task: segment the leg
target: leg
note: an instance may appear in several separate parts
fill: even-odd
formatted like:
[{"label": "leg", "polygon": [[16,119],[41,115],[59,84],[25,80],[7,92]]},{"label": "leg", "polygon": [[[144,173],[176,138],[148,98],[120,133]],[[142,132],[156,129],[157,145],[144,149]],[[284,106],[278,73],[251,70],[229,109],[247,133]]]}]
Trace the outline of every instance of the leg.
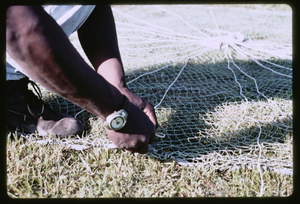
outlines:
[{"label": "leg", "polygon": [[37,97],[32,91],[28,90],[28,83],[31,83],[35,90],[39,90],[35,83],[29,80],[28,77],[26,77],[16,80],[7,80],[6,83],[7,86],[6,91],[6,107],[7,111],[6,124],[12,129],[18,128],[26,133],[34,133],[38,132],[39,135],[43,136],[48,134],[52,134],[60,137],[64,137],[69,135],[80,134],[84,127],[82,123],[78,120],[68,116],[58,113],[54,111],[46,104],[42,101],[41,96]]},{"label": "leg", "polygon": [[[6,123],[10,128],[14,129],[18,128],[22,130],[26,133],[33,133],[38,132],[39,135],[44,135],[51,134],[62,137],[81,133],[83,129],[83,125],[80,121],[69,116],[54,112],[48,105],[44,104],[40,97],[35,96],[32,91],[28,90],[28,83],[30,83],[35,87],[35,83],[29,80],[27,76],[22,73],[22,69],[7,53],[6,58],[6,79],[7,91],[6,89],[7,111]],[[70,26],[65,28],[65,32],[69,32],[72,28]]]}]

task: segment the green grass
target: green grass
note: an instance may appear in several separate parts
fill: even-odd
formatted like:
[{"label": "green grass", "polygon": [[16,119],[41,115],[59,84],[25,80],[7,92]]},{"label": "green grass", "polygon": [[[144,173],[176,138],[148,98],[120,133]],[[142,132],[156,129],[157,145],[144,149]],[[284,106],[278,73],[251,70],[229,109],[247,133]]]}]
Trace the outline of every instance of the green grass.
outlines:
[{"label": "green grass", "polygon": [[[258,149],[255,145],[259,130],[257,121],[262,121],[262,132],[260,144],[262,148],[262,158],[264,162],[281,165],[292,160],[292,120],[287,115],[292,116],[292,93],[289,84],[283,84],[281,89],[275,93],[272,87],[276,87],[278,78],[273,77],[260,69],[254,69],[253,63],[239,61],[257,79],[260,90],[265,91],[269,102],[260,98],[255,99],[257,93],[252,80],[244,79],[242,75],[237,76],[241,81],[245,95],[249,93],[249,103],[242,103],[239,94],[239,89],[232,77],[228,76],[227,61],[222,59],[222,55],[217,53],[210,56],[203,56],[204,60],[190,61],[186,69],[194,72],[183,72],[178,82],[182,83],[192,78],[196,80],[188,82],[189,88],[200,87],[205,92],[190,92],[182,90],[181,100],[187,101],[190,96],[192,102],[190,108],[199,123],[193,128],[187,127],[192,134],[187,136],[190,140],[170,136],[163,139],[157,139],[153,146],[161,151],[168,152],[174,150],[171,145],[181,142],[181,154],[192,153],[186,157],[202,158],[203,162],[198,166],[185,167],[168,160],[160,160],[152,154],[143,155],[137,154],[130,154],[124,151],[116,149],[107,149],[95,147],[82,151],[78,151],[59,145],[42,145],[27,141],[23,138],[18,139],[15,133],[8,133],[7,140],[7,194],[13,198],[56,198],[67,197],[78,198],[111,197],[252,197],[259,196],[261,191],[263,197],[280,196],[290,196],[293,192],[293,175],[286,175],[277,173],[268,169],[262,169],[262,176],[256,166]],[[130,85],[138,92],[150,97],[157,104],[161,97],[155,101],[153,96],[161,89],[163,94],[169,84],[173,81],[183,64],[174,63],[174,68],[169,72],[165,71],[154,74],[155,78],[145,77],[142,85],[139,81]],[[156,110],[158,118],[164,132],[170,129],[170,134],[174,131],[185,133],[184,124],[196,121],[190,112],[190,117],[182,117],[179,109],[166,106],[161,106]],[[130,70],[136,67],[150,71],[163,67],[164,63],[147,68],[148,63],[156,63],[151,54],[144,59],[130,56],[134,51],[121,53],[124,63],[128,80],[132,80],[144,71]],[[100,120],[83,111],[78,117],[84,121],[89,127],[83,141],[97,141],[108,142]],[[54,109],[58,109],[71,115],[75,115],[80,109],[68,105],[54,95],[46,102],[52,104]],[[247,152],[241,157],[234,157],[238,152],[230,152],[224,153],[229,147],[246,144],[252,144],[247,147]],[[240,5],[240,7],[251,9],[282,10],[289,10],[287,6]],[[163,101],[167,104],[176,105],[177,90],[170,90],[168,97]],[[87,60],[75,34],[69,38],[75,47],[83,56]],[[239,170],[217,170],[224,164],[241,164]],[[204,98],[202,94],[206,94],[205,90],[212,90],[206,93],[213,94],[216,90],[226,93]],[[117,6],[142,15],[147,14],[131,7]],[[207,26],[213,26],[211,18],[203,18],[206,22]],[[239,25],[227,20],[233,28],[241,29]],[[264,26],[259,26],[255,31],[264,33]],[[151,14],[149,18],[155,21],[155,17],[165,19],[160,16],[156,16]],[[246,165],[250,159],[253,168],[249,169]],[[196,136],[200,137],[201,143],[197,143]],[[245,18],[240,25],[247,25]],[[179,12],[180,8],[174,7],[174,11]],[[223,159],[229,159],[222,163],[217,163]],[[148,55],[138,50],[138,54]],[[204,85],[199,82],[208,80]],[[239,22],[239,18],[230,17]],[[223,10],[224,17],[228,10]],[[224,20],[221,15],[217,20]],[[194,19],[193,25],[199,21]],[[215,105],[213,99],[218,100]],[[212,6],[217,9],[221,6]],[[259,75],[264,76],[258,80]],[[240,161],[239,158],[248,159]],[[157,51],[157,56],[162,55]],[[219,10],[215,15],[220,14]],[[224,103],[219,102],[224,99]]]},{"label": "green grass", "polygon": [[[126,152],[118,150],[107,150],[95,148],[84,151],[77,151],[68,149],[61,146],[49,145],[44,146],[26,142],[22,139],[8,139],[7,148],[7,192],[10,197],[27,198],[50,198],[71,197],[75,198],[90,197],[227,197],[258,196],[261,187],[260,176],[258,170],[250,170],[244,169],[232,171],[220,172],[212,170],[206,170],[200,167],[187,167],[181,166],[173,162],[163,162],[147,156],[136,154],[129,154]],[[264,192],[263,196],[284,196],[291,195],[293,190],[293,181],[291,175],[283,175],[270,171],[263,171],[264,188]]]}]

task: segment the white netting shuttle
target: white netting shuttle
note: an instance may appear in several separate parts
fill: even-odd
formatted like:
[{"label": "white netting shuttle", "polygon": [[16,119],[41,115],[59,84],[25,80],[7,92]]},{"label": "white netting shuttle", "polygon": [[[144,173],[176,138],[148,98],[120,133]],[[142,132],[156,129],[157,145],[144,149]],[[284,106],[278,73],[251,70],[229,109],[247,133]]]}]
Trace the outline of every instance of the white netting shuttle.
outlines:
[{"label": "white netting shuttle", "polygon": [[[222,169],[244,167],[270,169],[284,173],[292,173],[292,17],[292,13],[288,6],[266,7],[262,5],[240,6],[167,5],[142,5],[140,6],[117,6],[113,7],[122,59],[125,67],[128,85],[133,92],[150,101],[155,107],[159,125],[158,134],[166,137],[156,137],[149,155],[162,160],[174,160],[183,165],[202,165],[208,168]],[[88,128],[85,137],[80,138],[76,137],[55,141],[75,149],[84,149],[88,147],[109,147],[110,142],[106,136],[100,120],[78,107],[47,91],[43,97],[55,109],[72,115],[84,121]],[[54,141],[50,139],[41,140],[35,137],[40,143]],[[73,38],[72,42],[80,50],[77,40]]]}]

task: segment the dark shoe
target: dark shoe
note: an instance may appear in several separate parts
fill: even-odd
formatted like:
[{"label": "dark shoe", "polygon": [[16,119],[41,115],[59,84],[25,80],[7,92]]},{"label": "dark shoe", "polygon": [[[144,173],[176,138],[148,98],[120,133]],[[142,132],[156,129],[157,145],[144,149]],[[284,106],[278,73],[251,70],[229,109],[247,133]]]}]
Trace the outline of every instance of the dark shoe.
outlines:
[{"label": "dark shoe", "polygon": [[[41,94],[38,86],[27,78],[24,78],[20,80],[13,80],[7,81],[7,91],[6,95],[7,101],[7,125],[11,128],[15,129],[18,128],[29,134],[38,132],[37,133],[42,136],[52,134],[61,137],[65,137],[71,135],[80,134],[83,130],[84,126],[82,122],[70,116],[67,116],[60,113],[57,113],[47,105],[41,100]],[[32,91],[28,90],[28,83],[31,83],[35,91],[39,95],[39,99]]]}]

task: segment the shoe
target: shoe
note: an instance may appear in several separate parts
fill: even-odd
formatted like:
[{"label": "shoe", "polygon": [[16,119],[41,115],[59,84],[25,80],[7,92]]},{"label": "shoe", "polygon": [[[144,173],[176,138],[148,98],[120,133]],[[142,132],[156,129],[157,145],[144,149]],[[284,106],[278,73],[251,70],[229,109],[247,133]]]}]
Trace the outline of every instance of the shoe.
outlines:
[{"label": "shoe", "polygon": [[[42,101],[41,96],[41,92],[39,88],[35,83],[30,81],[27,77],[19,80],[10,80],[6,82],[7,88],[6,98],[7,102],[7,125],[12,129],[18,128],[29,134],[34,133],[38,133],[38,135],[43,136],[50,134],[60,137],[66,137],[66,136],[79,134],[83,131],[84,127],[83,123],[77,119],[56,112],[49,106]],[[31,83],[33,88],[39,97],[36,96],[32,91],[28,90],[28,84]]]}]

